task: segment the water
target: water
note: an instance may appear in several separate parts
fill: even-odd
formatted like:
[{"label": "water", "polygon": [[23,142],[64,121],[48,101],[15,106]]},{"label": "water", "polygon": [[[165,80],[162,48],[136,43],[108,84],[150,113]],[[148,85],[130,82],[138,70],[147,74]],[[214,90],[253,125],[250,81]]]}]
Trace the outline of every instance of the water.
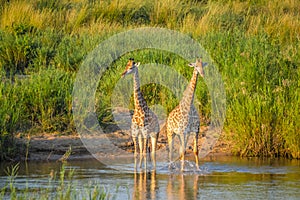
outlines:
[{"label": "water", "polygon": [[[179,163],[175,163],[171,172],[165,163],[158,163],[158,170],[155,172],[139,172],[135,173],[129,170],[131,166],[125,166],[123,171],[115,170],[103,165],[96,160],[72,161],[66,163],[66,173],[74,170],[73,181],[75,185],[73,189],[78,190],[81,195],[84,195],[87,187],[91,187],[97,184],[110,194],[111,199],[186,199],[300,199],[300,160],[274,159],[264,159],[225,157],[218,157],[216,158],[208,158],[201,162],[200,171],[196,171],[192,161],[186,161],[186,169],[182,174],[179,170]],[[49,178],[55,176],[59,176],[59,172],[62,164],[58,162],[29,162],[26,164],[21,162],[17,178],[15,180],[15,185],[19,191],[26,190],[33,191],[37,188],[45,188],[49,187]],[[9,163],[1,163],[0,185],[1,189],[7,182],[8,177],[4,172]],[[59,185],[59,181],[51,183]]]}]

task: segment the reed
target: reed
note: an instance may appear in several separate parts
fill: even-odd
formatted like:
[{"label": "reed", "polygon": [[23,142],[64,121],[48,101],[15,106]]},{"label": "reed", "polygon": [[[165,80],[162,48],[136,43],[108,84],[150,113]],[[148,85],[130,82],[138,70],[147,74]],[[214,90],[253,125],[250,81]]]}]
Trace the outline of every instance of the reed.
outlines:
[{"label": "reed", "polygon": [[6,171],[8,178],[3,188],[0,188],[0,198],[3,199],[58,199],[62,200],[75,199],[97,199],[101,200],[108,199],[110,197],[114,198],[115,196],[110,194],[102,187],[98,183],[90,184],[79,187],[78,183],[73,180],[74,174],[77,172],[73,169],[67,170],[65,164],[62,165],[59,171],[51,171],[49,175],[49,179],[48,184],[45,188],[29,188],[27,184],[26,189],[21,189],[17,188],[15,181],[18,178],[19,164],[15,164],[14,166],[8,167]]}]

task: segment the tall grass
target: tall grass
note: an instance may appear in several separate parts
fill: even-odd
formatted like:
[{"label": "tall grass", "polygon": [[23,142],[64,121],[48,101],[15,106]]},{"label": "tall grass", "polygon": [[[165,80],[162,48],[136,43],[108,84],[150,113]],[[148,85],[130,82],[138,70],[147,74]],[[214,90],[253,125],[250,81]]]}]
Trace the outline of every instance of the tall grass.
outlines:
[{"label": "tall grass", "polygon": [[[268,0],[242,1],[237,0],[229,1],[194,1],[190,0],[180,1],[147,0],[125,1],[109,0],[97,1],[87,0],[83,1],[71,0],[56,1],[38,0],[17,0],[8,2],[0,0],[0,66],[1,70],[0,103],[1,159],[12,156],[15,148],[13,140],[15,133],[62,132],[74,132],[71,108],[71,93],[73,81],[77,71],[86,55],[107,37],[121,31],[144,26],[156,26],[169,28],[189,34],[203,45],[217,64],[225,84],[227,100],[227,113],[224,134],[234,145],[234,153],[244,156],[284,156],[300,158],[299,124],[297,120],[300,116],[298,105],[300,104],[299,92],[300,36],[300,2],[295,0],[272,1]],[[124,55],[111,66],[103,76],[97,92],[96,107],[99,122],[103,124],[111,121],[111,96],[113,88],[119,79],[127,58],[132,56],[142,63],[159,63],[171,66],[189,80],[192,72],[184,60],[166,52],[144,50]],[[167,88],[150,84],[142,87],[143,94],[150,105],[161,104],[169,112],[179,102]],[[203,82],[199,80],[196,92],[202,121],[210,122],[210,100]]]},{"label": "tall grass", "polygon": [[204,43],[212,43],[214,47],[211,51],[216,60],[220,61],[220,69],[223,75],[225,83],[232,82],[227,87],[227,100],[226,133],[235,141],[234,152],[241,155],[256,156],[261,155],[268,156],[291,155],[290,146],[289,141],[293,140],[293,151],[292,156],[296,158],[299,151],[299,139],[297,139],[299,132],[299,128],[297,124],[289,121],[295,117],[299,116],[299,112],[296,108],[300,101],[297,91],[299,90],[299,72],[297,60],[299,55],[293,51],[289,52],[290,58],[282,54],[287,50],[282,48],[278,40],[274,41],[270,36],[263,32],[255,36],[249,37],[237,31],[235,32],[226,34],[227,37],[223,37],[223,34],[213,34],[203,39]]}]

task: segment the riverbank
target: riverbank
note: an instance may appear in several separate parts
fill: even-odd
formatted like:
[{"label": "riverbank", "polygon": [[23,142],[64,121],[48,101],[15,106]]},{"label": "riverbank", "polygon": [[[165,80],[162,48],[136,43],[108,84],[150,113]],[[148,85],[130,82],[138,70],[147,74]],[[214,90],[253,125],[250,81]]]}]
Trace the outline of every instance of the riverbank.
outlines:
[{"label": "riverbank", "polygon": [[[91,159],[95,157],[91,154],[88,150],[83,143],[81,139],[79,134],[68,135],[50,134],[41,134],[39,135],[30,137],[17,137],[16,141],[19,154],[15,159],[17,160],[40,161],[60,161],[65,159],[70,160],[78,160]],[[129,152],[133,152],[133,143],[129,131],[118,130],[114,132],[103,134],[98,136],[94,136],[94,140],[99,140],[104,137],[118,137],[122,142],[119,147],[124,149]],[[216,156],[227,156],[231,155],[230,146],[221,136],[207,157]],[[165,135],[161,135],[158,141],[158,148],[164,148],[166,144],[166,139]],[[188,145],[187,151],[187,155],[192,154],[192,147]],[[201,144],[205,138],[201,138],[199,141],[199,148],[201,148]]]}]

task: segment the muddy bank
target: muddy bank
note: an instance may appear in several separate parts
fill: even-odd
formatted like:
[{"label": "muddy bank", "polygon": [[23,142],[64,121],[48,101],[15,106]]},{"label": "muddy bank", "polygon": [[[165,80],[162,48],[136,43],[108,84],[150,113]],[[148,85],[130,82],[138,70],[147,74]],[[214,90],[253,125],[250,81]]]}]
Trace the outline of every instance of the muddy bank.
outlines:
[{"label": "muddy bank", "polygon": [[[16,138],[19,152],[18,160],[41,161],[58,161],[66,159],[69,160],[75,160],[90,159],[95,157],[89,152],[78,134],[70,135],[66,135],[60,136],[56,134],[42,134],[42,135],[30,137],[31,138]],[[109,138],[113,144],[122,149],[128,152],[133,152],[133,143],[130,134],[129,130],[125,131],[117,130],[110,133],[101,134],[96,136],[89,136],[89,140],[98,141],[104,138]],[[219,156],[230,155],[230,145],[228,144],[220,137],[216,144],[213,148],[209,154],[209,156]],[[165,148],[167,142],[165,134],[161,134],[158,141],[158,148]],[[201,148],[202,143],[209,136],[206,136],[199,139],[199,148]],[[187,154],[192,154],[192,145],[190,144],[187,148]]]}]

